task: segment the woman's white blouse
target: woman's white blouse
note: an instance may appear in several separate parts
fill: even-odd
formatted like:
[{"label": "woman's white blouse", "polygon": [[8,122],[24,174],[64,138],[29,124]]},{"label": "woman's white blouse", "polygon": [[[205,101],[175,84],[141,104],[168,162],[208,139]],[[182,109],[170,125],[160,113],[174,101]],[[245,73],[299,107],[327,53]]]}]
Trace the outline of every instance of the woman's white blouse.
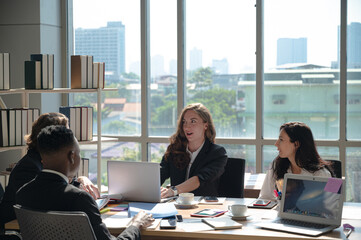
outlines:
[{"label": "woman's white blouse", "polygon": [[[259,198],[264,199],[275,200],[277,199],[274,193],[274,190],[276,190],[276,183],[275,179],[273,175],[273,170],[269,169],[265,177],[259,196]],[[323,168],[313,173],[310,172],[304,169],[301,169],[301,173],[300,174],[308,176],[316,176],[327,177],[331,177],[331,173],[325,168]],[[289,168],[287,172],[288,173],[292,173],[291,168]]]}]

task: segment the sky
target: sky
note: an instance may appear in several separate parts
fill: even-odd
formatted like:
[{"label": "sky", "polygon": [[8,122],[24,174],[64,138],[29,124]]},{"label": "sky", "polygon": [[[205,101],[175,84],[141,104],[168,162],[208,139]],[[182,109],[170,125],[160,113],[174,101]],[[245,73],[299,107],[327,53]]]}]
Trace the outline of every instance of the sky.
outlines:
[{"label": "sky", "polygon": [[[187,54],[195,47],[203,51],[203,66],[210,66],[213,59],[219,59],[227,58],[229,65],[229,73],[237,73],[247,71],[255,71],[256,9],[254,5],[256,0],[187,0],[186,5],[186,44]],[[337,61],[337,28],[340,22],[340,0],[264,0],[264,42],[265,70],[275,68],[277,56],[277,38],[295,38],[306,37],[308,42],[308,63],[330,66],[331,61]],[[74,8],[74,29],[79,27],[86,28],[97,28],[105,26],[108,21],[121,21],[125,25],[126,39],[126,66],[128,70],[131,64],[140,60],[140,1],[132,0],[73,0]],[[165,61],[165,70],[168,71],[168,62],[172,59],[176,59],[177,53],[177,32],[176,25],[177,15],[176,8],[177,0],[150,0],[150,46],[151,56],[162,55]],[[361,22],[361,0],[349,0],[348,7],[348,22]]]}]

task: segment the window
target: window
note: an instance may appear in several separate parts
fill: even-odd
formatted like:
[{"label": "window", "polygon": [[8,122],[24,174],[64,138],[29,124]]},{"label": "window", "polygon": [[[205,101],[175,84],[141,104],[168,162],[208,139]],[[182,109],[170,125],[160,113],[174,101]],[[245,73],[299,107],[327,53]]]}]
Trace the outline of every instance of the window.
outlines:
[{"label": "window", "polygon": [[[102,177],[102,184],[106,184],[106,161],[110,159],[119,160],[160,162],[169,142],[169,137],[175,132],[178,115],[184,105],[195,102],[201,102],[211,110],[217,133],[216,142],[226,148],[229,157],[246,158],[246,171],[252,173],[265,172],[278,153],[274,143],[278,136],[280,124],[290,121],[302,121],[311,126],[320,156],[325,159],[340,159],[345,164],[347,201],[359,201],[358,168],[360,162],[361,116],[361,66],[360,62],[361,50],[359,45],[361,24],[361,5],[358,0],[348,0],[348,10],[341,7],[342,0],[299,0],[295,1],[281,0],[246,1],[232,0],[201,0],[193,1],[165,0],[123,1],[105,0],[100,3],[94,0],[73,0],[73,9],[74,53],[94,55],[94,61],[106,61],[106,87],[115,87],[118,91],[102,93],[102,133],[108,137],[115,137],[117,141],[103,142],[102,147],[104,157],[100,165],[101,172],[97,174],[96,148],[94,144],[82,145],[82,155],[91,159],[90,172],[95,176]],[[94,105],[96,94],[76,94],[73,98],[74,105]],[[347,22],[341,19],[347,13]],[[347,44],[341,39],[347,39]]]}]

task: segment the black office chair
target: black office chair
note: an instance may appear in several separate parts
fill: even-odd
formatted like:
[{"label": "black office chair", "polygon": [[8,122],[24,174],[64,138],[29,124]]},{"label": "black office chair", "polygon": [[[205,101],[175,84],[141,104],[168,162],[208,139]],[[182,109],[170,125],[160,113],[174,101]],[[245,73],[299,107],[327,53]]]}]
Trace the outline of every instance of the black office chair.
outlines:
[{"label": "black office chair", "polygon": [[341,178],[342,178],[342,165],[341,161],[337,160],[324,160],[330,163],[330,165],[328,167],[329,171],[330,170],[332,177]]},{"label": "black office chair", "polygon": [[225,167],[225,171],[221,177],[220,180],[220,184],[218,190],[218,196],[220,197],[243,198],[244,196],[244,186],[245,164],[245,159],[237,158],[228,158],[228,159],[227,163]]},{"label": "black office chair", "polygon": [[21,236],[25,240],[29,240],[33,239],[40,240],[46,240],[50,239],[54,240],[61,239],[82,239],[97,240],[87,215],[83,212],[49,211],[37,211],[25,208],[19,205],[14,205],[15,212],[19,223]]}]

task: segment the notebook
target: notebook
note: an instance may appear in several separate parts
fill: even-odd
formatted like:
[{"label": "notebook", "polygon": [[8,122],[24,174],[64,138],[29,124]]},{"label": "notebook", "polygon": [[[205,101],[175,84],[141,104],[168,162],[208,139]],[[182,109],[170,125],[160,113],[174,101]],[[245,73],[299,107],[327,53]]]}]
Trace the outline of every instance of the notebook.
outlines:
[{"label": "notebook", "polygon": [[233,229],[242,228],[242,224],[239,223],[233,220],[228,217],[225,217],[221,218],[205,218],[201,220],[216,230]]},{"label": "notebook", "polygon": [[283,192],[278,218],[271,221],[261,221],[257,226],[268,229],[288,232],[312,236],[317,236],[332,230],[340,226],[342,215],[343,202],[345,190],[345,180],[338,178],[331,178],[307,176],[296,174],[286,174],[284,179]]},{"label": "notebook", "polygon": [[114,161],[107,161],[108,181],[108,194],[110,197],[127,201],[152,202],[161,202],[160,191],[160,168],[159,163],[143,162],[136,162]]}]

